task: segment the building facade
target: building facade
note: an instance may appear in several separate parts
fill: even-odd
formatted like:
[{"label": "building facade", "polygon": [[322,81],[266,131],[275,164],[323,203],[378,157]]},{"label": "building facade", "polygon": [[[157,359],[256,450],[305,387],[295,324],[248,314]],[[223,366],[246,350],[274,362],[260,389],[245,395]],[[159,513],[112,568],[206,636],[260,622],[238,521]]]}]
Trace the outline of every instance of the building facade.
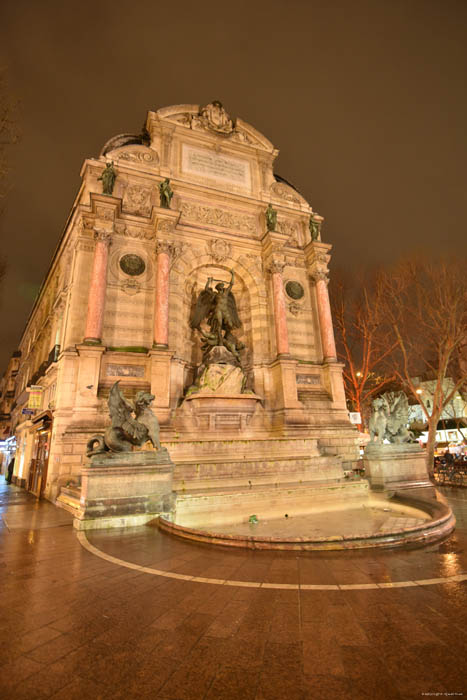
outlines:
[{"label": "building facade", "polygon": [[[197,435],[209,440],[225,436],[310,436],[349,464],[358,457],[355,429],[349,423],[343,387],[341,365],[337,362],[327,288],[330,245],[321,241],[321,219],[295,188],[273,172],[278,151],[266,137],[239,118],[234,122],[217,101],[206,106],[180,105],[149,112],[143,135],[122,134],[109,140],[98,158],[87,159],[83,165],[81,186],[42,287],[20,342],[14,405],[11,411],[19,458],[14,471],[30,491],[54,501],[69,483],[78,484],[89,437],[108,423],[107,400],[110,388],[117,379],[128,398],[145,389],[155,395],[154,408],[161,426],[161,435],[175,462]],[[209,278],[229,281],[231,269],[235,276],[234,292],[242,325],[237,334],[243,344],[242,363],[249,391],[258,398],[253,411],[201,411],[184,399],[201,362],[200,339],[189,323],[196,297]],[[102,173],[107,163],[116,175],[111,192],[103,193]],[[160,184],[168,178],[174,195],[168,205],[160,199]],[[41,402],[32,416],[22,412],[30,404],[31,387]],[[272,225],[266,216],[269,204],[277,219]]]}]

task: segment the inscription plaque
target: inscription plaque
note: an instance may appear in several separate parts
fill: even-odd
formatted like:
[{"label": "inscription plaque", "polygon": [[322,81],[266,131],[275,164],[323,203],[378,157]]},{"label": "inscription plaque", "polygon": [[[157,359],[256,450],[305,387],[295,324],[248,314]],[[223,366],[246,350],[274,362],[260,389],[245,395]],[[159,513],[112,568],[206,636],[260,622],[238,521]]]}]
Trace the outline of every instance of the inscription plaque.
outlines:
[{"label": "inscription plaque", "polygon": [[145,373],[145,370],[144,366],[130,365],[125,365],[109,364],[106,368],[106,376],[139,377],[144,377]]},{"label": "inscription plaque", "polygon": [[297,374],[296,377],[297,384],[308,385],[320,385],[321,383],[320,376],[315,374]]},{"label": "inscription plaque", "polygon": [[250,166],[248,162],[243,160],[220,154],[204,149],[195,148],[190,146],[184,145],[182,149],[182,167],[185,172],[202,176],[211,179],[251,189],[251,181]]}]

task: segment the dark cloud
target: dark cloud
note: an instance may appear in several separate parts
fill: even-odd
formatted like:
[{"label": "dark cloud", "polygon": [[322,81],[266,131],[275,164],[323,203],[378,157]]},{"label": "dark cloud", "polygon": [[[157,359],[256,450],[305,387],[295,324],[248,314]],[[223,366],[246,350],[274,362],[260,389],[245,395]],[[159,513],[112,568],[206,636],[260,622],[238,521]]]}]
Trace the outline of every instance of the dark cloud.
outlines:
[{"label": "dark cloud", "polygon": [[437,255],[453,251],[465,256],[466,143],[467,95],[465,91],[467,4],[450,0],[352,0],[275,0],[176,2],[141,0],[131,3],[88,0],[77,2],[17,0],[4,4],[0,25],[0,64],[8,64],[12,89],[22,102],[22,140],[14,155],[14,188],[0,223],[1,248],[8,255],[9,269],[4,292],[0,367],[16,347],[30,309],[31,290],[42,281],[79,185],[79,171],[84,157],[97,155],[104,142],[117,133],[139,130],[148,110],[179,103],[203,104],[219,98],[233,116],[239,116],[259,129],[281,149],[277,171],[295,184],[326,219],[323,237],[334,245],[334,265],[373,265],[400,257],[407,249]]}]

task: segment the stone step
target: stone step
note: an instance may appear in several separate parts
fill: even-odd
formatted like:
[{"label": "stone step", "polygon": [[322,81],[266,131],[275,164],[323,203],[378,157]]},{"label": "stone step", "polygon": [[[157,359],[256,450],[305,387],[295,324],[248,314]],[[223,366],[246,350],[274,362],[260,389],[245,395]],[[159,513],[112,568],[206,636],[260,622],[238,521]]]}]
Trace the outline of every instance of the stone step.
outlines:
[{"label": "stone step", "polygon": [[164,441],[172,460],[177,463],[200,461],[208,460],[212,461],[245,459],[250,460],[301,457],[319,457],[324,453],[319,447],[317,438],[283,438],[279,437],[255,439],[241,439],[209,440],[206,435],[202,435],[202,439],[196,440],[190,440]]},{"label": "stone step", "polygon": [[81,490],[79,486],[70,486],[66,487],[62,487],[59,495],[55,502],[56,505],[66,510],[76,516],[80,513],[81,508],[80,503]]},{"label": "stone step", "polygon": [[368,495],[368,482],[364,480],[343,480],[298,483],[266,484],[249,487],[222,487],[203,490],[199,489],[177,493],[173,521],[177,524],[186,527],[208,529],[222,525],[246,522],[253,513],[259,519],[267,519],[303,515],[313,512],[342,509],[359,499],[365,500]]},{"label": "stone step", "polygon": [[174,487],[177,491],[181,489],[206,488],[221,486],[225,483],[230,486],[248,486],[250,482],[257,484],[272,484],[284,482],[301,482],[323,481],[342,478],[344,475],[340,459],[333,456],[307,457],[298,457],[293,456],[266,460],[254,460],[250,459],[236,460],[232,459],[220,461],[206,460],[195,462],[176,463],[174,471]]}]

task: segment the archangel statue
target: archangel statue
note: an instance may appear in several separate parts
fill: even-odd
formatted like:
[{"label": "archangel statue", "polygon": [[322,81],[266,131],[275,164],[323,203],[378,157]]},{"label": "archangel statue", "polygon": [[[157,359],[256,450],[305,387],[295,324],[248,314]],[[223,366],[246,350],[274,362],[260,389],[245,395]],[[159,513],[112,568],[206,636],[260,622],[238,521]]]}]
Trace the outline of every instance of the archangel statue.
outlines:
[{"label": "archangel statue", "polygon": [[106,429],[104,436],[100,435],[93,436],[87,443],[87,457],[108,452],[131,452],[134,446],[142,446],[149,440],[158,451],[162,449],[159,438],[159,426],[157,418],[149,407],[155,396],[144,391],[137,392],[134,404],[123,397],[118,381],[113,384],[110,393],[108,403],[111,420],[111,426]]},{"label": "archangel statue", "polygon": [[115,182],[117,175],[113,165],[113,161],[106,164],[106,166],[98,180],[102,181],[103,190],[103,194],[112,195],[114,187]]},{"label": "archangel statue", "polygon": [[400,444],[413,441],[413,434],[407,429],[408,415],[408,399],[404,392],[389,392],[374,399],[372,407],[372,414],[370,418],[369,427],[371,441],[381,445],[385,439],[392,443]]},{"label": "archangel statue", "polygon": [[[198,330],[202,339],[203,358],[208,354],[213,346],[222,346],[228,349],[239,363],[240,361],[239,351],[245,346],[233,336],[232,330],[241,327],[234,295],[231,291],[234,283],[234,273],[231,269],[231,282],[227,285],[222,281],[209,277],[205,287],[198,296],[195,308],[190,321],[191,328]],[[200,325],[205,318],[209,327],[209,333],[203,330]],[[218,281],[214,290],[211,285],[213,281]]]}]

